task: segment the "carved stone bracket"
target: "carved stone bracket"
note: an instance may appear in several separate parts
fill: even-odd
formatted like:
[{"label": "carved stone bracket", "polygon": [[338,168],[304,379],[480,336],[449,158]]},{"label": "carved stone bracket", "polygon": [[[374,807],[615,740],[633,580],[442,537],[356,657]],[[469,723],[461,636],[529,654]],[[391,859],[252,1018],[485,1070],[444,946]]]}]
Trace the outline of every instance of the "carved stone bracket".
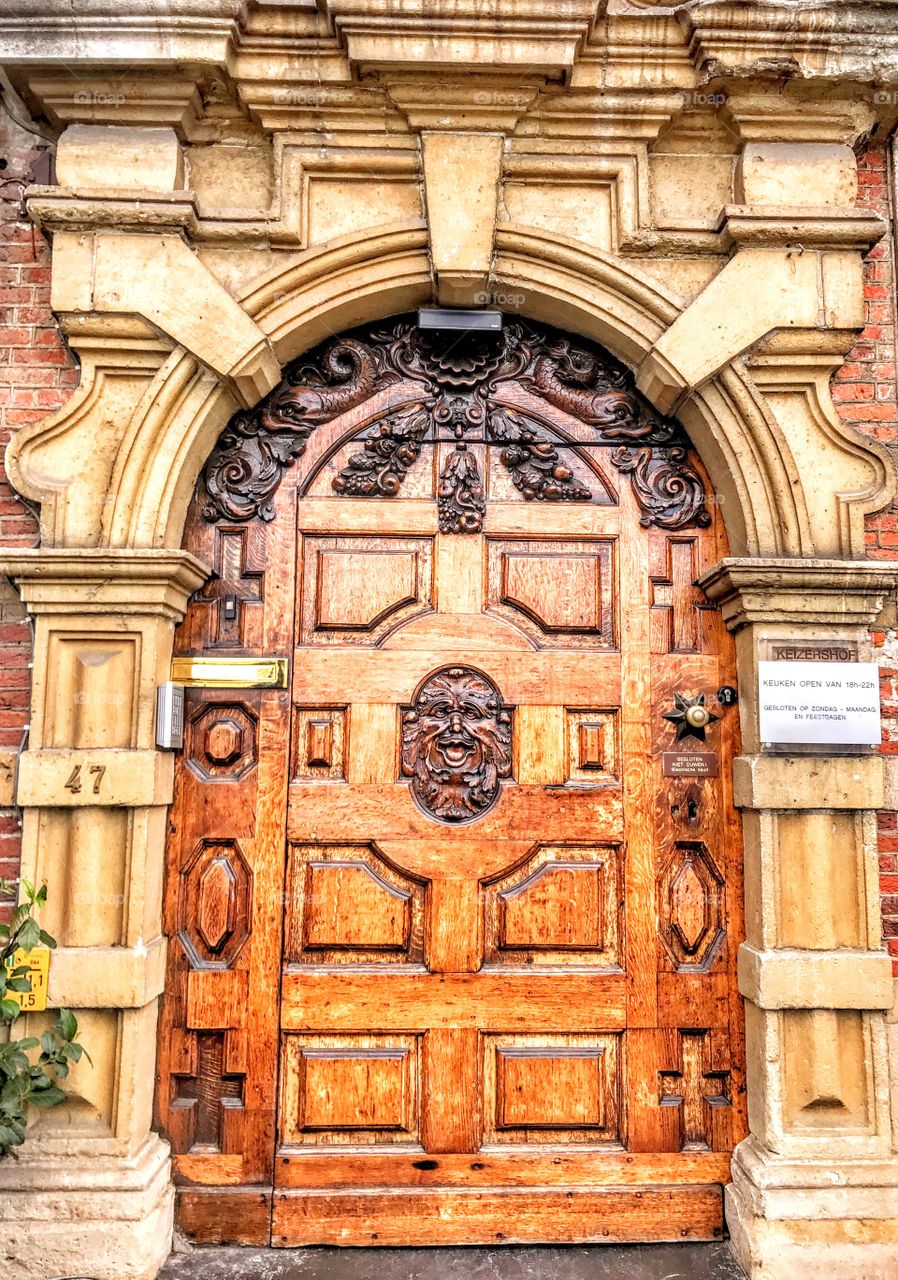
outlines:
[{"label": "carved stone bracket", "polygon": [[[562,458],[559,450],[609,446],[611,463],[630,478],[645,524],[670,529],[709,524],[703,481],[688,459],[688,441],[675,421],[659,416],[637,392],[631,374],[599,347],[517,321],[507,324],[501,333],[468,333],[448,339],[421,330],[406,316],[387,329],[373,328],[334,341],[288,366],[281,385],[254,410],[235,414],[205,467],[206,519],[273,519],[272,498],[286,469],[302,454],[312,431],[393,384],[407,381],[420,387],[420,401],[387,413],[372,426],[333,482],[334,491],[345,496],[394,497],[426,444],[452,438],[459,443],[443,465],[438,496],[440,527],[443,532],[477,532],[482,526],[486,502],[477,460],[466,447],[475,440],[500,446],[499,456],[525,500],[589,502],[593,495]],[[593,429],[593,439],[575,443],[552,438],[547,427],[525,412],[494,401],[502,386],[539,398]]]}]

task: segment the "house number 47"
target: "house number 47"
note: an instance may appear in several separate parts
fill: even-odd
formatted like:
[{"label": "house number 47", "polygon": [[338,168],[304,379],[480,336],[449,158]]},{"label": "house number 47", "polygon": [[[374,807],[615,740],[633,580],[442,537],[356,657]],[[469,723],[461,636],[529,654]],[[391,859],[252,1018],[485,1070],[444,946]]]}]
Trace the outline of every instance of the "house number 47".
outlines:
[{"label": "house number 47", "polygon": [[72,794],[79,794],[85,785],[92,788],[92,793],[96,795],[100,794],[101,783],[106,770],[106,766],[94,765],[88,767],[87,772],[89,776],[86,782],[82,779],[82,766],[79,764],[74,767],[68,779],[64,785]]}]

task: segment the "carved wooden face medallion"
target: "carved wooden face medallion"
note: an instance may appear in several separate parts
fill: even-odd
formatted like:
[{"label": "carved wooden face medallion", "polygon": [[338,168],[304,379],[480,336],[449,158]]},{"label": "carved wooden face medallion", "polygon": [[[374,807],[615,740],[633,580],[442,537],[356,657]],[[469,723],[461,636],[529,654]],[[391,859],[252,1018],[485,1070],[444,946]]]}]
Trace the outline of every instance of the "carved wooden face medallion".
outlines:
[{"label": "carved wooden face medallion", "polygon": [[402,772],[411,778],[412,793],[423,811],[443,822],[465,822],[484,814],[498,800],[500,781],[511,775],[512,715],[503,705],[497,687],[481,673],[465,667],[448,667],[432,675],[420,688],[414,705],[404,712],[402,727]]}]

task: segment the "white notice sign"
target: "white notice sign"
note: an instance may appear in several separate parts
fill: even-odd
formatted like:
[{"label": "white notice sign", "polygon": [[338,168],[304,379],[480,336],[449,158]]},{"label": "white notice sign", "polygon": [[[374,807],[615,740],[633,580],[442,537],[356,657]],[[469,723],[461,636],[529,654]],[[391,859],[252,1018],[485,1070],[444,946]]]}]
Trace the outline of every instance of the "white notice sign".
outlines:
[{"label": "white notice sign", "polygon": [[759,666],[759,695],[760,739],[767,743],[878,745],[881,740],[881,712],[878,666],[872,663],[807,661],[760,661]]}]

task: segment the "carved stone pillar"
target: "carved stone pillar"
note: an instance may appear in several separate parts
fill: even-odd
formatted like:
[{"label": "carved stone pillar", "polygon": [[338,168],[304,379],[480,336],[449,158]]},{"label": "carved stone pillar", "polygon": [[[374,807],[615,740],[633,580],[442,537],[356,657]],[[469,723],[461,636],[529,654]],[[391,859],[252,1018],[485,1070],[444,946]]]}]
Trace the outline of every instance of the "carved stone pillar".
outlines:
[{"label": "carved stone pillar", "polygon": [[812,754],[779,754],[760,743],[757,720],[757,662],[772,657],[773,642],[827,638],[855,646],[861,660],[868,656],[869,630],[898,574],[893,565],[862,562],[730,559],[719,564],[701,583],[735,634],[739,664],[744,753],[734,767],[735,802],[743,811],[745,839],[746,940],[739,952],[739,985],[746,1002],[747,1080],[751,1136],[737,1148],[727,1200],[727,1218],[735,1251],[749,1274],[773,1278],[815,1274],[855,1280],[894,1275],[898,1236],[898,1161],[894,1153],[889,1115],[886,1013],[894,999],[890,962],[881,945],[874,811],[884,804],[884,760],[875,753],[836,754],[821,746]]},{"label": "carved stone pillar", "polygon": [[[165,981],[165,941],[161,932],[161,877],[167,806],[171,800],[173,758],[155,750],[155,689],[168,676],[174,627],[183,615],[188,596],[204,582],[207,573],[194,557],[179,551],[41,550],[4,553],[0,569],[15,581],[35,626],[32,720],[28,748],[20,758],[17,799],[24,811],[22,875],[48,885],[48,904],[41,921],[60,943],[50,962],[50,1008],[71,1007],[79,1019],[79,1038],[90,1055],[70,1072],[68,1103],[40,1116],[19,1159],[0,1164],[0,1221],[18,1276],[70,1275],[75,1256],[78,1273],[104,1280],[142,1280],[155,1274],[170,1249],[172,1202],[168,1147],[151,1129],[158,997]],[[25,1033],[40,1032],[53,1013],[27,1016]]]}]

